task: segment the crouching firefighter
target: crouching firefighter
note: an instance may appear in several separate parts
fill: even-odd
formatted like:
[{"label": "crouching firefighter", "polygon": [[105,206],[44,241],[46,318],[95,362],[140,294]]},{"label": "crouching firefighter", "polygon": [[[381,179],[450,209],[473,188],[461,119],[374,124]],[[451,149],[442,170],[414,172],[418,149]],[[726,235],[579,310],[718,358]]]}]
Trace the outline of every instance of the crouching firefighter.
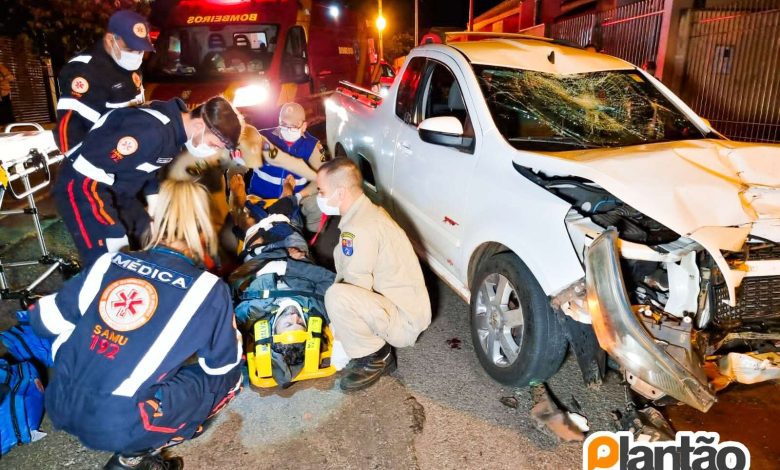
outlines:
[{"label": "crouching firefighter", "polygon": [[165,181],[162,185],[151,228],[149,245],[141,252],[105,253],[88,269],[66,282],[58,293],[41,298],[30,312],[31,324],[39,335],[53,339],[52,352],[55,374],[46,391],[46,409],[54,426],[75,435],[88,447],[115,453],[104,469],[177,469],[182,467],[181,459],[164,459],[160,450],[200,435],[211,418],[231,401],[240,389],[241,336],[236,327],[229,288],[222,280],[200,268],[206,253],[216,254],[217,240],[210,223],[208,193],[198,183]]}]

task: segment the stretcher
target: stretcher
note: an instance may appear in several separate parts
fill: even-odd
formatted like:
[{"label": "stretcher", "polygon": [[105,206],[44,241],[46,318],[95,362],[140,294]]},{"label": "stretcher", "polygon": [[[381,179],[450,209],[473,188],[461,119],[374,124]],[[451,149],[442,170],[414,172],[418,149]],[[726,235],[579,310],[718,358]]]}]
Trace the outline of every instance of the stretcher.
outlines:
[{"label": "stretcher", "polygon": [[[334,340],[329,327],[323,324],[323,317],[310,317],[306,331],[294,331],[272,335],[268,320],[259,320],[254,325],[254,343],[250,345],[247,354],[247,362],[249,379],[252,385],[263,388],[270,388],[278,385],[272,375],[271,342],[288,344],[305,343],[305,352],[303,368],[292,378],[292,382],[327,377],[336,373],[336,368],[330,364]],[[326,345],[324,352],[321,347],[324,336]]]},{"label": "stretcher", "polygon": [[[19,300],[24,308],[35,298],[33,291],[42,282],[59,269],[66,275],[75,274],[81,268],[76,261],[60,257],[50,253],[46,245],[34,195],[50,185],[51,179],[50,167],[65,159],[56,146],[52,132],[44,130],[40,125],[32,123],[17,123],[6,126],[4,132],[0,134],[0,217],[26,215],[31,216],[41,255],[36,260],[16,260],[4,263],[0,258],[0,299],[6,300],[10,299]],[[36,265],[46,266],[45,271],[23,289],[12,290],[8,282],[6,273],[9,268],[19,268]],[[27,207],[20,208],[2,209],[6,192],[11,194],[16,200],[26,200]],[[14,131],[21,128],[35,129],[24,131]],[[37,182],[33,186],[33,177]]]}]

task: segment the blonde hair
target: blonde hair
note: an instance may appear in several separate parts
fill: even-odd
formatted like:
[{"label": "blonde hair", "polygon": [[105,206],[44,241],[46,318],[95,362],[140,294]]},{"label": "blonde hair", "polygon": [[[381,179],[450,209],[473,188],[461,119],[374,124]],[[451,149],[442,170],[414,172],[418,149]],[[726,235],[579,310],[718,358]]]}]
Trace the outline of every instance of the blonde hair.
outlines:
[{"label": "blonde hair", "polygon": [[216,257],[217,243],[217,238],[210,219],[209,193],[204,186],[196,182],[167,180],[162,182],[155,209],[153,213],[149,241],[145,249],[149,249],[160,244],[174,247],[183,244],[189,255],[200,261],[204,261],[207,253],[212,257]]}]

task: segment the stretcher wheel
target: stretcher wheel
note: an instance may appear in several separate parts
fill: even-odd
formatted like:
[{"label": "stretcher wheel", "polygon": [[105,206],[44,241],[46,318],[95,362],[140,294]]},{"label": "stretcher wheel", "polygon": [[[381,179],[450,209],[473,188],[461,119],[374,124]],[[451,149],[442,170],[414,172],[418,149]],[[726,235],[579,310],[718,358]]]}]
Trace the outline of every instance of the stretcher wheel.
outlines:
[{"label": "stretcher wheel", "polygon": [[79,262],[75,259],[69,258],[62,258],[59,268],[65,280],[70,279],[81,271],[81,266]]}]

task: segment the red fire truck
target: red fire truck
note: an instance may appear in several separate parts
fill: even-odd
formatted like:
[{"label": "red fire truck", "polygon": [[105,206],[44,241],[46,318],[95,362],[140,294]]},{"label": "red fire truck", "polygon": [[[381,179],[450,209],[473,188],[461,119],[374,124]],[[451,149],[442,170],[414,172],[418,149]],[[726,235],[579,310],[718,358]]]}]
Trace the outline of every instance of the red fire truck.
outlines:
[{"label": "red fire truck", "polygon": [[296,101],[304,106],[311,124],[324,120],[323,96],[335,89],[341,79],[364,84],[369,78],[368,58],[371,54],[365,21],[360,21],[357,13],[331,4],[305,0],[181,0],[172,7],[156,39],[156,53],[149,59],[145,72],[145,86],[148,99],[168,99],[179,96],[193,106],[216,94],[223,94],[239,108],[250,122],[259,127],[276,125],[279,106],[286,101]]}]

